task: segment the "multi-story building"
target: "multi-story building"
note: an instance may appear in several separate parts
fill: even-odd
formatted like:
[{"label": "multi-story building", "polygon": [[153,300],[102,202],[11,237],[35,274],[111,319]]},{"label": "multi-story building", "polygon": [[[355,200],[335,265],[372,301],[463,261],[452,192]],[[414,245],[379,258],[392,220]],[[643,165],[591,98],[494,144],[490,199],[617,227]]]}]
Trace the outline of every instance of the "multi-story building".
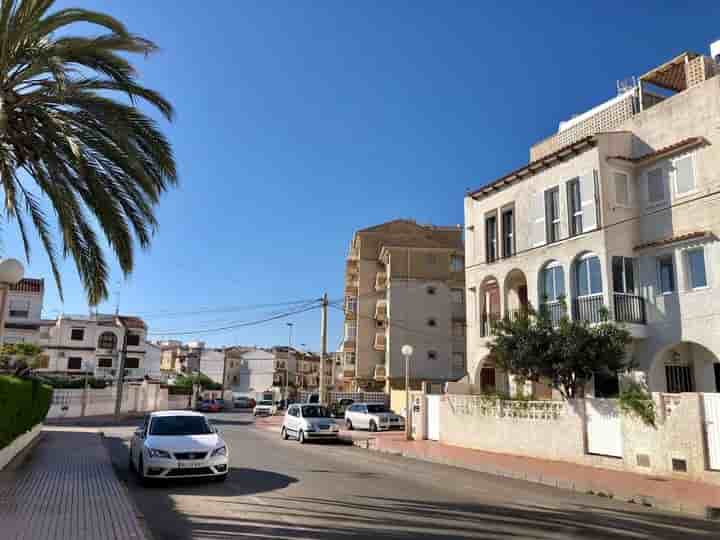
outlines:
[{"label": "multi-story building", "polygon": [[129,379],[139,379],[145,376],[144,358],[146,353],[146,337],[147,329],[143,320],[132,316],[93,314],[88,316],[62,315],[53,321],[43,321],[40,326],[37,343],[44,350],[43,361],[40,371],[73,375],[89,373],[101,378],[116,378],[122,355],[125,354],[125,377]]},{"label": "multi-story building", "polygon": [[[304,353],[300,352],[298,358],[298,388],[306,390],[315,390],[319,389],[320,381],[320,356],[316,354],[308,352]],[[335,362],[334,355],[327,355],[325,365],[325,383],[328,390],[334,389],[334,364]]]},{"label": "multi-story building", "polygon": [[[544,309],[554,321],[563,315],[595,323],[605,315],[627,326],[633,337],[632,353],[651,390],[665,392],[720,391],[720,181],[720,67],[711,57],[686,52],[638,78],[618,84],[618,96],[560,125],[559,132],[531,147],[529,163],[465,195],[468,356],[470,380],[478,388],[506,388],[506,379],[494,366],[488,354],[488,343],[492,336],[492,321],[528,306]],[[597,381],[589,391],[607,395],[617,388],[617,380]],[[545,395],[549,389],[539,386],[534,392]]]},{"label": "multi-story building", "polygon": [[42,316],[44,289],[44,279],[24,278],[17,283],[9,286],[5,310],[3,343],[21,343],[25,342],[37,344],[39,330],[42,323]]},{"label": "multi-story building", "polygon": [[288,387],[298,386],[298,358],[302,353],[292,349],[288,362],[288,347],[275,347],[270,350],[242,347],[232,347],[225,349],[226,355],[224,385],[235,393],[248,395],[276,389],[279,395]]},{"label": "multi-story building", "polygon": [[464,253],[461,227],[422,226],[411,220],[396,220],[355,232],[350,245],[345,272],[345,321],[342,351],[344,355],[343,380],[354,390],[390,390],[404,387],[404,360],[400,351],[404,343],[414,346],[410,375],[412,386],[417,388],[421,381],[440,382],[460,379],[465,373]]}]

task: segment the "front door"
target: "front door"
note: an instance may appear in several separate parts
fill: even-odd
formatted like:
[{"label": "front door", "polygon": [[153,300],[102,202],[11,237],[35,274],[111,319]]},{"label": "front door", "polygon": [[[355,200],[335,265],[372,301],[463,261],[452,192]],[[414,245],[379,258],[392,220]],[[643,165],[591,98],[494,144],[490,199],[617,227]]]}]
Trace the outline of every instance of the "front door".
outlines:
[{"label": "front door", "polygon": [[481,370],[480,385],[482,392],[492,392],[496,390],[495,368],[487,368],[483,367]]}]

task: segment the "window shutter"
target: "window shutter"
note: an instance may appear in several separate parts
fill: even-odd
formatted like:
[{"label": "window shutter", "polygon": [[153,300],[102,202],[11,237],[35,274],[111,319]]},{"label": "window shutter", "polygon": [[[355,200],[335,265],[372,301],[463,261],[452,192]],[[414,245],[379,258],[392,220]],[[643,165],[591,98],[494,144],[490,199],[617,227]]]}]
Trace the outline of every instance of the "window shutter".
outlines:
[{"label": "window shutter", "polygon": [[677,194],[682,195],[695,189],[695,183],[692,158],[691,156],[686,156],[686,157],[676,160],[674,164],[676,183],[676,190]]},{"label": "window shutter", "polygon": [[580,177],[580,189],[583,229],[583,233],[597,228],[598,223],[597,210],[597,206],[596,185],[594,171],[585,174]]},{"label": "window shutter", "polygon": [[567,220],[562,217],[568,215],[568,208],[567,189],[563,189],[561,184],[558,190],[559,207],[560,227],[560,239],[569,237],[570,233],[569,224]]},{"label": "window shutter", "polygon": [[532,247],[546,244],[546,229],[545,206],[545,196],[543,190],[532,195],[531,203],[530,222],[530,242]]}]

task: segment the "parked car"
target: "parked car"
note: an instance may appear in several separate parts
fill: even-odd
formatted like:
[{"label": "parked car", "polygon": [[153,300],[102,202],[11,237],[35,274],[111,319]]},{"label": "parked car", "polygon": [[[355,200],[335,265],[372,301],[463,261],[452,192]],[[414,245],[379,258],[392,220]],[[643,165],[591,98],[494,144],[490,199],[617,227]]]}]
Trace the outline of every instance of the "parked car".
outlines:
[{"label": "parked car", "polygon": [[274,402],[270,400],[261,400],[254,406],[253,412],[254,416],[264,415],[271,416],[276,414],[278,409]]},{"label": "parked car", "polygon": [[321,405],[313,404],[294,404],[289,407],[284,419],[281,431],[281,436],[284,441],[292,436],[302,444],[311,439],[337,439],[339,434],[339,426],[330,416],[330,411]]},{"label": "parked car", "polygon": [[405,425],[405,421],[403,417],[389,410],[384,404],[376,403],[353,403],[345,412],[345,422],[348,430],[357,429],[366,429],[373,431],[395,429],[404,429]]},{"label": "parked car", "polygon": [[203,414],[190,411],[161,411],[147,415],[142,426],[136,430],[130,444],[129,462],[131,469],[135,470],[142,484],[146,484],[149,479],[162,478],[206,477],[221,481],[226,479],[228,472],[228,446],[216,428],[212,426]]},{"label": "parked car", "polygon": [[213,399],[211,400],[203,400],[198,403],[196,407],[198,411],[205,412],[218,412],[222,410],[223,406],[218,400]]},{"label": "parked car", "polygon": [[345,412],[354,402],[354,400],[349,398],[343,398],[337,402],[333,403],[330,408],[331,415],[335,418],[345,418]]},{"label": "parked car", "polygon": [[247,409],[254,408],[255,404],[255,400],[249,397],[245,396],[236,396],[233,400],[234,409],[235,408]]}]

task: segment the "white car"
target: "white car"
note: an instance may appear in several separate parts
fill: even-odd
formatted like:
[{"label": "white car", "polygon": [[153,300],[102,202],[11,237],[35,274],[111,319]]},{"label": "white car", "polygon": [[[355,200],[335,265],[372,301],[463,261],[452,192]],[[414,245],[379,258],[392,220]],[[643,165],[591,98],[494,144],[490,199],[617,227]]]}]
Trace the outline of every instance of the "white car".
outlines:
[{"label": "white car", "polygon": [[142,484],[153,478],[163,478],[208,477],[220,481],[226,480],[228,472],[229,450],[224,440],[203,414],[189,411],[162,411],[149,414],[145,418],[143,426],[136,430],[130,444],[129,464],[137,473]]},{"label": "white car", "polygon": [[339,434],[339,426],[330,416],[330,412],[323,406],[316,404],[294,404],[289,407],[286,413],[281,430],[281,436],[284,441],[292,436],[301,443],[305,443],[308,439],[337,439]]},{"label": "white car", "polygon": [[395,429],[404,429],[405,425],[405,419],[401,416],[387,409],[384,404],[378,403],[355,403],[345,410],[345,421],[347,429],[351,430],[356,428],[365,429],[372,431]]},{"label": "white car", "polygon": [[273,401],[269,400],[262,400],[257,403],[253,410],[254,416],[265,415],[274,416],[277,412],[277,407]]}]

